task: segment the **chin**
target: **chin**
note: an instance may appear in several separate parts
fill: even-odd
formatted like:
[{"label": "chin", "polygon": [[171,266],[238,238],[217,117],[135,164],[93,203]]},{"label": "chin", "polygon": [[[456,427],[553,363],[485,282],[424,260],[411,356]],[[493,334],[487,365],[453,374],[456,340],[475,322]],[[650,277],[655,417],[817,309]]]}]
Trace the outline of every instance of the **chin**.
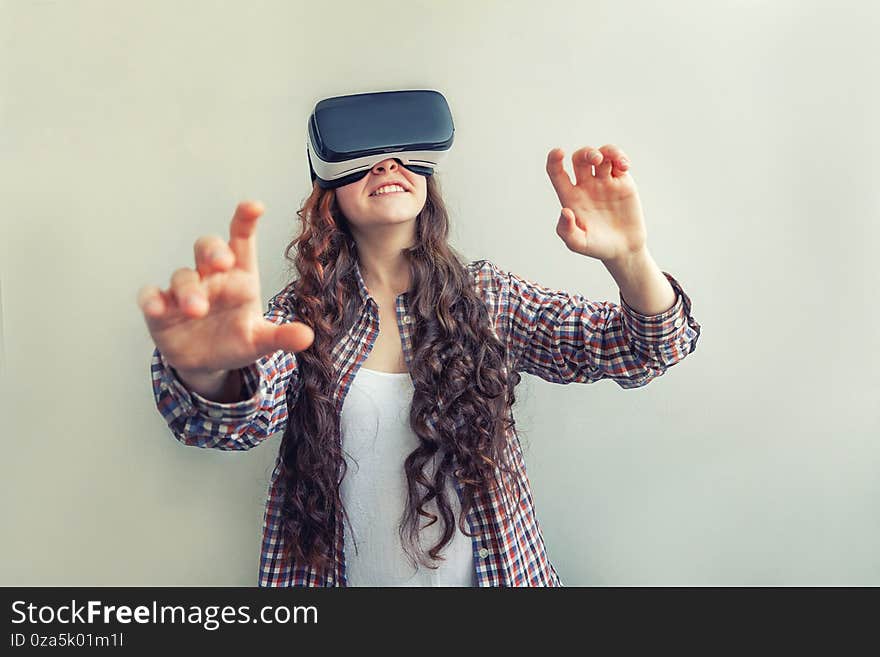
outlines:
[{"label": "chin", "polygon": [[380,220],[397,223],[401,222],[414,220],[418,215],[418,213],[411,209],[394,209],[384,213],[378,212],[375,216]]},{"label": "chin", "polygon": [[407,215],[393,215],[382,217],[382,220],[386,223],[403,223],[413,221],[415,221],[417,215],[405,214]]}]

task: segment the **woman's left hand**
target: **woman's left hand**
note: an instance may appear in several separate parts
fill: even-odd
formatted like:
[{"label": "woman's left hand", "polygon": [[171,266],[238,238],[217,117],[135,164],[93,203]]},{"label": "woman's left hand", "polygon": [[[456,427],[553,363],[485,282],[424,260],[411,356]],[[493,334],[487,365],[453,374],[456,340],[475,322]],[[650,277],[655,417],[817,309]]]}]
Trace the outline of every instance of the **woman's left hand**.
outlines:
[{"label": "woman's left hand", "polygon": [[[572,157],[576,183],[572,184],[568,174],[563,167],[564,151],[556,147],[548,153],[547,172],[563,207],[557,226],[557,232],[570,250],[606,262],[611,262],[632,256],[646,249],[646,228],[640,201],[633,178],[629,174],[629,160],[621,149],[610,144],[597,149],[586,147],[576,150]],[[596,170],[595,176],[592,171],[592,165]]]}]

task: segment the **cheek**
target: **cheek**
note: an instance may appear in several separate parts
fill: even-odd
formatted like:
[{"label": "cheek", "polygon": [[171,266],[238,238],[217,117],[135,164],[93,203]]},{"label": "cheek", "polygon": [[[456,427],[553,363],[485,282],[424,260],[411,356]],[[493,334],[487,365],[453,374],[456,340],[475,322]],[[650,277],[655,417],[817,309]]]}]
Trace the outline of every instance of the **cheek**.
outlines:
[{"label": "cheek", "polygon": [[359,192],[355,192],[349,189],[343,191],[341,187],[337,192],[336,197],[338,203],[341,209],[347,214],[349,214],[347,211],[351,210],[355,204],[355,200]]}]

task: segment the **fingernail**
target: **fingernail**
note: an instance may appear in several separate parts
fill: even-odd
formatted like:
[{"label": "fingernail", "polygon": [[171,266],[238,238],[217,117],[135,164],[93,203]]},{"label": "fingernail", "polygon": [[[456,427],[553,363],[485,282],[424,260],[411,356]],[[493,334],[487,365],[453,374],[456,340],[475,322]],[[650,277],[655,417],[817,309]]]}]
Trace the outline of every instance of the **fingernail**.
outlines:
[{"label": "fingernail", "polygon": [[145,308],[148,312],[153,313],[157,313],[161,310],[161,306],[158,301],[153,300],[147,303]]},{"label": "fingernail", "polygon": [[200,297],[195,294],[187,296],[185,300],[185,304],[192,307],[198,305],[200,302]]}]

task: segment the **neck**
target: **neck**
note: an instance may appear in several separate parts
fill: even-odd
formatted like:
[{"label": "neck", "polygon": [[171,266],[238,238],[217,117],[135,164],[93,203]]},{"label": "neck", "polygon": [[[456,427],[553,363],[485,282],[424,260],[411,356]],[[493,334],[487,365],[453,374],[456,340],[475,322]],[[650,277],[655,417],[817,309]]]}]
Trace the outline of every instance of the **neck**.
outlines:
[{"label": "neck", "polygon": [[411,282],[410,262],[403,254],[403,248],[409,248],[413,243],[412,234],[404,234],[399,231],[391,231],[379,229],[357,238],[357,251],[362,276],[371,296],[396,296],[409,290]]}]

